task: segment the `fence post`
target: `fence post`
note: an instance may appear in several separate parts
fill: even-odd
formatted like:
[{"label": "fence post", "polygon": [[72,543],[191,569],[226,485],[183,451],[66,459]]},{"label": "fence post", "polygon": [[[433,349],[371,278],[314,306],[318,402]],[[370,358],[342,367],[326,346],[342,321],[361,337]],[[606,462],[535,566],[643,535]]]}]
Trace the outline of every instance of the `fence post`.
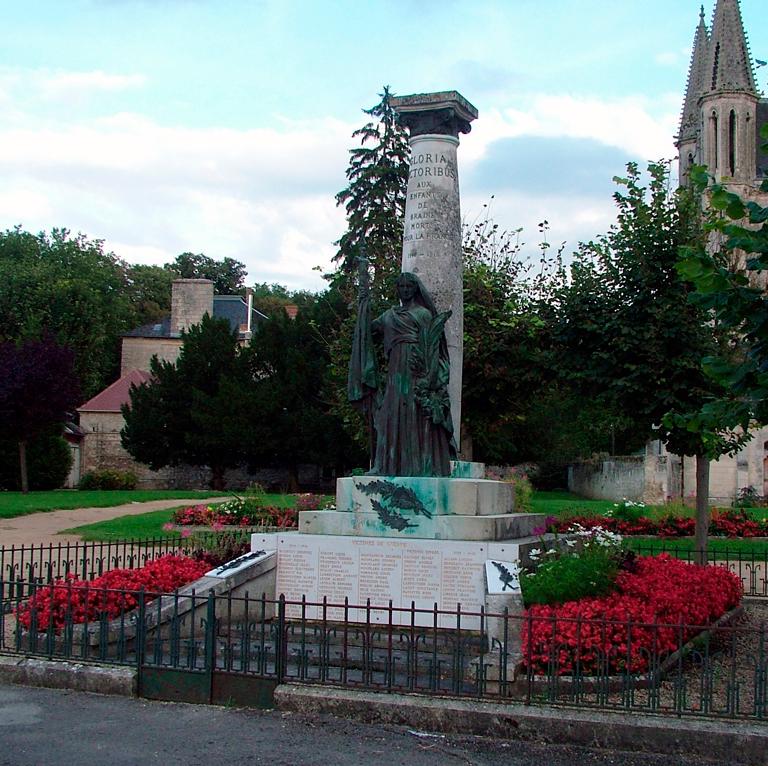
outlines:
[{"label": "fence post", "polygon": [[135,640],[135,647],[137,671],[137,696],[143,696],[143,669],[145,652],[146,632],[146,609],[143,586],[138,593],[138,614],[136,623]]},{"label": "fence post", "polygon": [[278,605],[278,620],[276,636],[275,653],[275,663],[276,675],[278,684],[284,683],[286,673],[287,655],[287,646],[285,633],[286,621],[286,607],[284,594],[280,594]]}]

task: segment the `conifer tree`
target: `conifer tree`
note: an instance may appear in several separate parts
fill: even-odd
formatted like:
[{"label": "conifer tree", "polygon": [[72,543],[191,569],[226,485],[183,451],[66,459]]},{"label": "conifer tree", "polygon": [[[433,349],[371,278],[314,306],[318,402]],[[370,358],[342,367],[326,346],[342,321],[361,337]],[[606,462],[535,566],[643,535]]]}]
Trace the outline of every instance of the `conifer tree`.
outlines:
[{"label": "conifer tree", "polygon": [[399,270],[410,151],[406,131],[400,124],[390,101],[393,95],[385,85],[379,103],[363,112],[373,118],[351,136],[360,139],[360,146],[350,150],[350,161],[346,174],[348,185],[336,195],[337,204],[345,206],[347,217],[347,230],[337,243],[339,248],[334,260],[339,264],[334,280],[344,282],[357,272],[355,258],[358,254],[360,245],[364,242],[373,271],[372,287],[376,291],[383,289],[389,278]]}]

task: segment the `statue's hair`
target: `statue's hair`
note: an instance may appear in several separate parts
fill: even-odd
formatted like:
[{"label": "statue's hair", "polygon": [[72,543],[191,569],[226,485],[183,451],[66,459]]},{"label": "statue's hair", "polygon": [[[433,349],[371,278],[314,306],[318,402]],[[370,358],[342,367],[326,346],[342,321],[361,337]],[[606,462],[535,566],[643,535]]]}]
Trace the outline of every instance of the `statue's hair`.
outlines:
[{"label": "statue's hair", "polygon": [[415,302],[429,310],[433,317],[437,315],[437,311],[433,300],[430,294],[417,275],[411,272],[402,272],[398,278],[396,284],[406,281],[412,282],[418,288],[414,297]]}]

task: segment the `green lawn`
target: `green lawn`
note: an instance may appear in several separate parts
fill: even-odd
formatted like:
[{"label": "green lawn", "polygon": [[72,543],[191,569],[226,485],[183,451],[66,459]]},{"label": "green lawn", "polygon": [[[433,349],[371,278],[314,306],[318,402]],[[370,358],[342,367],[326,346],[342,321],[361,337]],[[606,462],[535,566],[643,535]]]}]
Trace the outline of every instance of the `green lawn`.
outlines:
[{"label": "green lawn", "polygon": [[[742,538],[709,537],[708,547],[709,555],[719,559],[727,559],[737,561],[740,557],[744,560],[756,557],[762,561],[768,554],[768,541]],[[643,555],[654,555],[658,553],[667,552],[679,557],[681,553],[691,553],[691,559],[694,548],[694,540],[690,538],[628,537],[624,538],[628,547]]]},{"label": "green lawn", "polygon": [[[178,532],[167,532],[162,529],[163,525],[170,522],[175,508],[170,509],[120,517],[110,520],[84,525],[66,530],[62,533],[78,535],[85,541],[101,541],[174,535]],[[295,505],[296,496],[288,494],[264,494],[262,498],[262,504],[280,507],[291,507]]]},{"label": "green lawn", "polygon": [[531,502],[533,512],[556,516],[566,513],[570,515],[590,514],[599,515],[614,507],[613,501],[597,500],[582,498],[565,491],[539,491],[534,493]]},{"label": "green lawn", "polygon": [[25,495],[20,492],[0,492],[0,518],[9,518],[39,512],[87,507],[108,507],[127,503],[180,498],[185,499],[201,499],[228,495],[224,492],[219,492],[184,490],[134,490],[126,491],[120,490],[110,491],[88,490],[57,490],[51,491],[31,492]]},{"label": "green lawn", "polygon": [[81,526],[66,530],[61,534],[71,534],[80,535],[83,541],[106,541],[123,540],[135,538],[178,536],[179,532],[168,532],[162,529],[163,525],[170,521],[174,509],[170,509],[129,516],[125,516]]}]

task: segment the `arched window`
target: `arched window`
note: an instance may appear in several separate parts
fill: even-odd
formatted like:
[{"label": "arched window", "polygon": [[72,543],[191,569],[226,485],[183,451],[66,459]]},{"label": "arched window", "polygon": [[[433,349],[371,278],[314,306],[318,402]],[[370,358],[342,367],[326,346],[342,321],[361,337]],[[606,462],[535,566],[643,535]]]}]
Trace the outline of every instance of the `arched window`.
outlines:
[{"label": "arched window", "polygon": [[713,111],[710,118],[710,142],[711,146],[710,151],[710,165],[712,169],[716,170],[719,168],[718,131],[718,121],[717,112]]},{"label": "arched window", "polygon": [[735,176],[736,164],[736,137],[737,123],[735,110],[731,110],[729,115],[728,136],[728,166],[729,174],[731,177]]}]

